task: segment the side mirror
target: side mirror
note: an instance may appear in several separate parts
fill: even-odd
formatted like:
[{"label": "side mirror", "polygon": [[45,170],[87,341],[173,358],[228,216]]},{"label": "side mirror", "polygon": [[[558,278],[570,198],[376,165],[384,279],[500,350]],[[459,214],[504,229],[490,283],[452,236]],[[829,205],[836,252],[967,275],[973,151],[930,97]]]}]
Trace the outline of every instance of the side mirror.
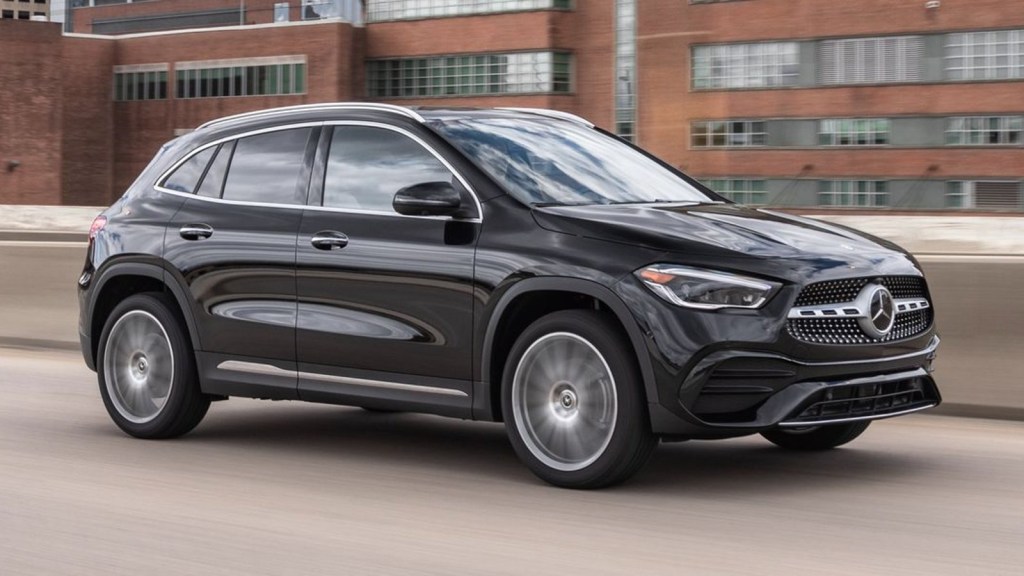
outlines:
[{"label": "side mirror", "polygon": [[455,214],[461,207],[461,195],[449,182],[426,182],[403,188],[396,193],[393,200],[393,208],[399,214],[415,216],[442,216]]}]

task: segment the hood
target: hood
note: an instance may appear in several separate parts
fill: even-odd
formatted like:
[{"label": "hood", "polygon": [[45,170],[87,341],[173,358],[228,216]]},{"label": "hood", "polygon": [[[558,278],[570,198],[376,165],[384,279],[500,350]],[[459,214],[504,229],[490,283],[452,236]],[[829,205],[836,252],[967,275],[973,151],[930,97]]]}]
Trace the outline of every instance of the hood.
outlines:
[{"label": "hood", "polygon": [[912,257],[895,244],[842,226],[764,209],[756,209],[734,204],[640,204],[534,207],[534,216],[538,224],[545,229],[595,239],[637,245],[673,253],[714,258],[785,261],[802,268],[831,269],[867,269],[877,273],[913,273],[918,267]]}]

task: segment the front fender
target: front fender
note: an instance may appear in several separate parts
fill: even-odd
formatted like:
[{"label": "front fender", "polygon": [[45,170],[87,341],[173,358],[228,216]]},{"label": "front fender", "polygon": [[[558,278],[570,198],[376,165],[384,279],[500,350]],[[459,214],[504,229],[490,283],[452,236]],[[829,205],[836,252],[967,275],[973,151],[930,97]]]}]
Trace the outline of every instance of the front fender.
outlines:
[{"label": "front fender", "polygon": [[481,365],[480,378],[474,382],[473,407],[474,418],[484,420],[496,420],[499,412],[494,402],[493,388],[502,384],[490,382],[492,358],[498,326],[509,306],[519,297],[530,292],[547,291],[556,291],[578,293],[594,298],[611,310],[625,330],[637,359],[648,403],[658,403],[658,395],[652,363],[646,348],[642,331],[626,305],[612,290],[594,281],[568,277],[533,277],[520,280],[505,290],[498,298],[495,304],[487,307],[491,312],[485,317],[486,326],[481,349]]}]

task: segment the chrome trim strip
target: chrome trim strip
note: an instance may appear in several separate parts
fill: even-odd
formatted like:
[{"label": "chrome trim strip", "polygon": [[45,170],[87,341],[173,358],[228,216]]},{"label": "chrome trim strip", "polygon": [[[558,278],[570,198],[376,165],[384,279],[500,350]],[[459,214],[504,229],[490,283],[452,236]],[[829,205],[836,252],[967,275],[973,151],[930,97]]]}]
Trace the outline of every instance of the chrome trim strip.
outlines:
[{"label": "chrome trim strip", "polygon": [[297,376],[297,371],[283,369],[273,365],[233,360],[220,362],[217,366],[217,369],[236,372],[272,376],[291,377],[293,378]]},{"label": "chrome trim strip", "polygon": [[155,189],[161,192],[187,198],[192,198],[203,201],[231,205],[306,210],[352,214],[362,214],[406,218],[444,220],[456,220],[450,216],[423,216],[405,215],[390,211],[347,209],[301,204],[285,204],[254,202],[205,197],[166,188],[161,185],[176,169],[194,156],[209,148],[231,141],[250,136],[282,130],[311,127],[345,125],[351,125],[377,127],[394,131],[403,134],[419,144],[434,156],[451,171],[472,197],[478,213],[479,217],[458,219],[460,222],[482,223],[482,205],[475,191],[464,177],[448,161],[416,135],[404,129],[387,124],[365,121],[340,121],[322,121],[287,124],[255,130],[218,139],[195,149],[175,162],[156,179]]},{"label": "chrome trim strip", "polygon": [[927,347],[919,351],[891,357],[876,358],[831,362],[806,362],[790,358],[786,356],[773,354],[767,356],[779,358],[804,366],[826,366],[849,365],[873,363],[886,362],[902,360],[924,355],[934,354],[938,347],[941,341],[938,336],[934,336]]},{"label": "chrome trim strip", "polygon": [[361,102],[338,102],[331,103],[307,104],[274,108],[231,115],[211,120],[200,125],[199,129],[224,123],[248,118],[271,117],[294,112],[307,111],[317,111],[372,110],[377,111],[390,112],[405,116],[421,123],[426,122],[422,116],[409,108],[395,105]]},{"label": "chrome trim strip", "polygon": [[538,115],[570,121],[587,126],[589,128],[595,128],[595,125],[589,121],[577,115],[561,111],[540,108],[518,107],[498,107],[497,110],[503,110]]},{"label": "chrome trim strip", "polygon": [[308,372],[298,372],[299,377],[313,380],[358,386],[426,393],[432,394],[467,397],[467,393],[460,390],[385,381]]},{"label": "chrome trim strip", "polygon": [[[792,308],[787,316],[791,319],[810,318],[864,318],[869,316],[857,301],[844,303],[796,307]],[[929,308],[930,304],[928,300],[923,298],[893,299],[895,311],[897,315]],[[847,308],[856,311],[847,313]]]},{"label": "chrome trim strip", "polygon": [[874,420],[905,415],[935,407],[938,404],[933,402],[927,405],[891,413],[852,417],[811,421],[789,422],[781,422],[777,425],[782,428],[793,428],[846,423],[867,420]]},{"label": "chrome trim strip", "polygon": [[311,372],[302,372],[283,369],[272,365],[234,360],[228,360],[218,364],[217,369],[242,373],[286,377],[294,377],[357,386],[454,396],[468,397],[467,393],[461,390],[369,379],[340,376]]}]

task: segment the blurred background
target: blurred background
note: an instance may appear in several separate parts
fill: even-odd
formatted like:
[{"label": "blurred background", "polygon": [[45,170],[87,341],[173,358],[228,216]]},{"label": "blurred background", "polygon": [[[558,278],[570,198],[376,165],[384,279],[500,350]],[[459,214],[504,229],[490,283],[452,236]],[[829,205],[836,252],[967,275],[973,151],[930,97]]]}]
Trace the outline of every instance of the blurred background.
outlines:
[{"label": "blurred background", "polygon": [[[765,560],[765,572],[1011,574],[1020,569],[1024,536],[1024,396],[1020,344],[1024,337],[1024,91],[1024,0],[0,0],[0,467],[9,472],[0,484],[0,573],[122,573],[150,557],[177,571],[237,573],[331,573],[326,560],[367,573],[466,572],[467,561],[485,573],[672,573],[691,563],[698,573],[746,573]],[[271,107],[333,101],[379,101],[402,105],[541,107],[573,112],[644,148],[738,202],[830,219],[896,241],[917,254],[929,278],[942,342],[936,375],[946,402],[934,415],[901,419],[839,454],[809,460],[780,456],[753,440],[663,446],[651,470],[619,492],[570,496],[532,483],[494,426],[440,422],[427,416],[366,414],[346,409],[230,401],[189,438],[177,443],[130,445],[105,421],[92,378],[77,355],[75,279],[80,272],[89,222],[127,188],[163,143],[213,118]],[[148,531],[169,515],[178,534],[169,549]],[[296,512],[277,501],[282,487],[303,489]],[[225,539],[224,547],[196,543],[182,533]],[[283,541],[306,558],[271,551]],[[238,490],[266,497],[259,505],[244,500]],[[100,496],[68,477],[72,469]],[[393,528],[372,522],[379,513]]]}]

